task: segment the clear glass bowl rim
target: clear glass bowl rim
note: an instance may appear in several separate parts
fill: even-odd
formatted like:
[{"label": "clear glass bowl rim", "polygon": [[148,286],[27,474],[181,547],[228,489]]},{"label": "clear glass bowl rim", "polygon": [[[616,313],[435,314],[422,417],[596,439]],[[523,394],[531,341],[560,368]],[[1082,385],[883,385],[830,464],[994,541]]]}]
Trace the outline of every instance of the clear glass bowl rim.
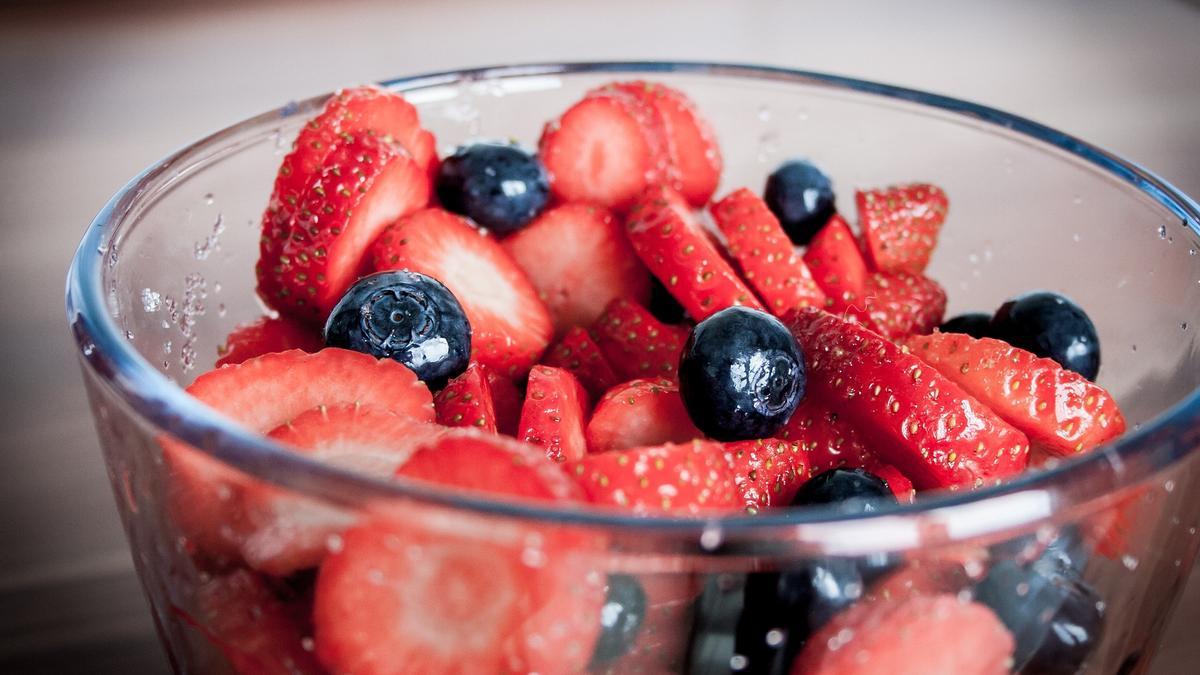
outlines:
[{"label": "clear glass bowl rim", "polygon": [[[324,94],[244,120],[187,146],[144,170],[118,190],[92,221],[75,254],[67,277],[67,315],[82,358],[94,374],[154,430],[180,438],[223,462],[258,478],[332,501],[360,504],[365,500],[405,498],[488,515],[619,529],[692,533],[715,527],[728,534],[784,527],[794,539],[816,543],[834,532],[841,541],[870,539],[904,524],[909,532],[924,531],[917,521],[932,515],[943,524],[967,524],[972,534],[997,533],[1050,518],[1046,508],[1011,508],[1032,502],[1019,498],[1029,493],[1056,494],[1055,514],[1101,500],[1168,467],[1196,451],[1200,421],[1200,389],[1191,392],[1171,408],[1113,443],[1047,471],[1026,473],[1012,482],[971,492],[949,492],[864,515],[848,517],[826,509],[787,509],[754,515],[637,517],[612,511],[574,506],[556,506],[490,498],[408,481],[389,481],[367,478],[307,459],[239,426],[194,399],[157,370],[134,349],[108,311],[102,281],[105,245],[154,180],[185,174],[196,153],[215,148],[244,131],[316,109],[330,94]],[[609,73],[634,77],[668,73],[717,76],[855,92],[912,103],[1014,133],[1062,150],[1146,194],[1180,219],[1195,236],[1200,235],[1200,205],[1170,184],[1137,165],[1072,136],[1021,117],[970,102],[921,91],[823,73],[752,64],[660,61],[616,61],[503,65],[417,75],[381,82],[382,86],[401,92],[458,83],[509,77]],[[967,523],[984,512],[988,508],[987,523]]]}]

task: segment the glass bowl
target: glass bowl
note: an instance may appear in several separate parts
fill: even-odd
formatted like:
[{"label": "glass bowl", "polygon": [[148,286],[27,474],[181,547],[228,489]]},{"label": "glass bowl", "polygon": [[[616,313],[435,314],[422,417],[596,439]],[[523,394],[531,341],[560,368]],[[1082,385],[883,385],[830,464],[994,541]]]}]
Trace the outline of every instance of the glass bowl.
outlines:
[{"label": "glass bowl", "polygon": [[[748,656],[762,642],[795,644],[804,637],[785,625],[747,636],[743,587],[819,566],[848,566],[864,575],[851,597],[867,593],[871,566],[922,570],[965,603],[1006,566],[1017,570],[1011,592],[1030,608],[1043,601],[1025,577],[1057,550],[1095,594],[1105,623],[1080,672],[1144,672],[1200,544],[1200,395],[1200,258],[1200,207],[1153,174],[1075,138],[1019,117],[942,96],[821,74],[757,66],[651,62],[505,66],[402,78],[384,84],[407,95],[444,152],[473,137],[514,138],[533,146],[544,123],[594,87],[615,79],[650,79],[683,89],[713,123],[727,160],[719,195],[739,186],[760,189],[768,172],[786,157],[809,156],[832,177],[845,210],[853,189],[921,180],[943,186],[952,210],[929,274],[948,288],[951,313],[991,309],[1011,295],[1037,288],[1063,291],[1089,310],[1100,331],[1104,361],[1100,381],[1116,395],[1131,425],[1124,438],[1084,456],[978,492],[937,494],[865,517],[846,517],[820,509],[711,519],[648,517],[469,496],[426,486],[369,479],[306,459],[235,425],[187,396],[180,387],[212,366],[225,334],[264,312],[254,293],[260,219],[279,163],[301,125],[321,107],[325,96],[292,103],[204,138],[149,168],[116,193],[87,230],[69,272],[67,308],[114,494],[165,649],[178,672],[314,672],[314,639],[304,610],[311,574],[278,579],[247,570],[184,536],[168,501],[179,465],[164,460],[164,448],[186,444],[199,460],[269,485],[294,508],[324,524],[325,548],[340,548],[344,528],[382,520],[418,530],[425,541],[500,558],[509,553],[544,572],[577,575],[579,594],[626,574],[638,580],[648,605],[633,648],[615,661],[591,663],[592,671],[787,672],[787,665]],[[558,623],[531,637],[504,669],[566,673],[586,668],[601,620],[599,609],[568,630]],[[1053,610],[1019,625],[1014,669],[1037,670],[1035,653]],[[518,572],[498,564],[490,599]],[[559,541],[553,554],[529,548],[533,542]],[[455,609],[427,597],[428,614]],[[853,635],[839,634],[841,649],[856,650]],[[463,671],[474,667],[464,640]],[[375,569],[361,583],[381,584]]]}]

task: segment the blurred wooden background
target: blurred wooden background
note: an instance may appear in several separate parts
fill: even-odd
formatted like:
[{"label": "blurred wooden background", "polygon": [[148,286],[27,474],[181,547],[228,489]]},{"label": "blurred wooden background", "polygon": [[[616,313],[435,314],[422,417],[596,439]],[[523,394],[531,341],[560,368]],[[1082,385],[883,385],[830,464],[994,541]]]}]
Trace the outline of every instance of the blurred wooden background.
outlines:
[{"label": "blurred wooden background", "polygon": [[[154,673],[166,671],[131,568],[86,409],[61,305],[64,272],[81,232],[109,195],[138,170],[177,147],[249,115],[345,84],[429,70],[517,61],[655,58],[730,60],[822,70],[941,92],[1011,110],[1083,137],[1149,167],[1194,196],[1200,189],[1200,5],[1191,0],[956,2],[952,0],[780,1],[737,2],[616,0],[570,3],[526,0],[374,2],[0,3],[0,327],[4,348],[0,353],[0,664],[0,673]],[[1200,659],[1200,581],[1193,579],[1153,672],[1158,674],[1195,672]]]}]

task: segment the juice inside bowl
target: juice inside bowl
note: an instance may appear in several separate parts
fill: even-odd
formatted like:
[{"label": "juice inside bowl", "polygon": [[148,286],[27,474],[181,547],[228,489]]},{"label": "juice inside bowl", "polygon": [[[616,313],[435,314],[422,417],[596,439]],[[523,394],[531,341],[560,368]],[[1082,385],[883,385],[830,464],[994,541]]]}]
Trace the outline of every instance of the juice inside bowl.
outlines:
[{"label": "juice inside bowl", "polygon": [[[358,355],[254,359],[240,377],[204,377],[191,389],[207,401],[260,433],[234,426],[169,383],[190,384],[213,364],[236,327],[258,320],[265,258],[268,298],[301,328],[251,335],[275,346],[319,350],[321,321],[342,294],[295,252],[315,252],[329,231],[301,232],[307,239],[270,237],[263,213],[294,139],[326,104],[323,98],[288,107],[208,138],[153,168],[112,201],[80,247],[69,294],[85,374],[117,499],[163,641],[178,670],[192,672],[1141,672],[1196,550],[1194,203],[1135,167],[1028,121],[942,98],[818,75],[728,66],[521,67],[393,82],[419,114],[419,128],[398,140],[418,168],[393,182],[431,175],[427,138],[434,136],[443,159],[478,138],[517,138],[551,166],[552,208],[579,230],[550,243],[476,245],[449,236],[464,226],[446,213],[361,235],[375,257],[355,272],[389,266],[434,272],[460,301],[476,347],[509,342],[536,346],[512,352],[478,350],[472,360],[486,362],[443,385],[435,398],[405,366]],[[1039,288],[1060,292],[1085,308],[1104,348],[1098,383],[1120,403],[1129,432],[1113,443],[1052,459],[1048,472],[996,470],[994,450],[1023,467],[1031,442],[1013,434],[984,457],[957,456],[964,444],[904,451],[908,420],[892,425],[897,445],[850,463],[884,479],[890,496],[834,507],[785,508],[818,464],[824,470],[862,434],[868,447],[884,438],[857,405],[874,392],[948,381],[937,396],[981,384],[955,372],[963,363],[921,354],[966,347],[969,339],[906,338],[897,321],[927,333],[939,322],[921,311],[929,306],[875,280],[874,297],[900,298],[875,313],[813,303],[863,322],[792,316],[772,302],[783,290],[749,274],[737,220],[763,216],[755,201],[769,174],[787,159],[804,156],[831,178],[848,237],[863,237],[854,191],[902,183],[937,185],[950,206],[928,268],[871,242],[824,236],[801,250],[824,297],[847,290],[820,275],[836,253],[942,282],[946,315],[994,310],[1008,298]],[[641,307],[665,289],[693,316],[718,312],[726,303],[777,311],[799,337],[806,365],[803,425],[722,439],[773,437],[779,441],[736,446],[688,440],[721,435],[673,370],[691,325],[661,323]],[[711,126],[723,160],[720,182],[705,193],[705,152],[690,155],[671,119],[657,119],[629,88],[572,116],[586,94],[612,82],[656,81],[686,94]],[[844,390],[823,338],[890,349],[869,372],[901,370],[910,383],[863,380],[836,410],[819,407]],[[938,439],[954,437],[956,425],[1012,427],[998,407],[1036,379],[1007,378],[995,399],[969,390],[962,420],[941,415]],[[633,271],[592,273],[555,259],[604,255],[615,236]],[[379,200],[381,221],[415,209],[428,198],[400,189]],[[345,156],[373,176],[366,156],[409,166],[369,140]],[[627,300],[595,309],[569,299],[618,284]],[[679,272],[659,260],[650,236],[671,228]],[[689,211],[745,187],[752,193],[728,213]],[[612,216],[562,203],[569,197],[614,200]],[[509,296],[533,287],[533,296],[549,307],[527,315]],[[680,205],[670,191],[645,197],[646,183],[666,183],[692,205]],[[402,106],[373,120],[403,128]],[[329,149],[295,172],[318,172]],[[493,425],[537,446],[485,433]],[[650,452],[628,448],[673,441],[683,444]],[[553,118],[557,142],[546,143],[542,126]],[[371,214],[344,217],[347,234]],[[571,182],[571,167],[593,171]]]}]

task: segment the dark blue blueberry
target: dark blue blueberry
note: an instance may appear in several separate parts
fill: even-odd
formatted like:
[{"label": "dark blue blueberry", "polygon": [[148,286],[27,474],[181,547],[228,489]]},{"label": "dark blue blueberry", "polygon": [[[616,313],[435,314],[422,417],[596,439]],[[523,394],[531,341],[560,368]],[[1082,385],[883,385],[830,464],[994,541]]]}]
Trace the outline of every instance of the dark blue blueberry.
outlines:
[{"label": "dark blue blueberry", "polygon": [[768,177],[764,192],[764,201],[776,216],[792,241],[798,245],[807,245],[815,234],[826,224],[835,211],[835,197],[830,179],[819,169],[808,160],[792,160],[783,164]]},{"label": "dark blue blueberry", "polygon": [[460,147],[440,165],[436,183],[436,192],[441,203],[447,210],[467,216],[481,226],[500,234],[516,231],[527,224],[540,213],[548,201],[549,189],[547,174],[538,158],[515,144],[479,142]]},{"label": "dark blue blueberry", "polygon": [[1043,357],[1053,359],[1065,368],[1092,380],[1096,378],[1101,364],[1100,345],[1095,326],[1084,310],[1067,298],[1057,293],[1038,291],[1019,296],[1003,304],[992,318],[990,329],[991,336]]},{"label": "dark blue blueberry", "polygon": [[684,323],[688,319],[688,315],[682,306],[656,277],[651,276],[651,291],[647,308],[655,318],[664,323],[672,325]]},{"label": "dark blue blueberry", "polygon": [[740,307],[730,307],[714,314],[694,327],[684,347],[679,368],[680,391],[690,418],[697,427],[709,437],[723,441],[743,440],[770,437],[783,427],[803,398],[806,385],[806,369],[803,355],[795,338],[778,319],[761,311]]},{"label": "dark blue blueberry", "polygon": [[896,498],[884,480],[860,468],[834,468],[814,476],[804,483],[795,495],[792,501],[793,506],[836,504],[837,510],[842,513],[864,513],[877,511],[880,505],[895,504]]},{"label": "dark blue blueberry", "polygon": [[609,576],[605,603],[602,607],[600,620],[601,630],[594,649],[591,664],[597,665],[614,661],[629,651],[641,628],[646,614],[647,604],[646,594],[642,586],[635,577],[621,574],[614,574]]},{"label": "dark blue blueberry", "polygon": [[1063,564],[1062,551],[1049,549],[1042,557],[1029,564],[1022,564],[1012,559],[1005,559],[994,563],[988,573],[975,589],[975,598],[990,607],[1012,633],[1016,644],[1014,655],[1014,670],[1031,675],[1064,675],[1077,673],[1101,638],[1104,627],[1104,614],[1097,593],[1080,578],[1078,570]]},{"label": "dark blue blueberry", "polygon": [[729,673],[733,670],[731,663],[735,654],[735,636],[738,626],[739,618],[743,613],[744,586],[746,582],[746,575],[734,574],[716,574],[707,576],[702,592],[693,605],[692,622],[686,656],[687,666],[684,672],[696,674]]},{"label": "dark blue blueberry", "polygon": [[948,320],[938,328],[942,333],[950,333],[965,334],[975,338],[991,337],[989,333],[992,316],[985,313],[976,312],[959,315]]},{"label": "dark blue blueberry", "polygon": [[[791,664],[806,639],[839,612],[855,602],[863,595],[868,584],[892,569],[894,562],[886,553],[862,558],[829,558],[806,561],[779,572],[764,572],[749,575],[745,586],[744,608],[738,625],[736,651],[746,659],[746,672],[783,675],[790,672]],[[793,506],[835,505],[840,514],[853,515],[876,511],[880,506],[896,503],[896,499],[883,480],[861,469],[832,469],[814,477],[804,484],[792,502]]]},{"label": "dark blue blueberry", "polygon": [[324,344],[367,353],[379,358],[392,358],[413,370],[419,378],[435,389],[466,369],[471,349],[471,327],[459,302],[445,286],[431,277],[407,271],[390,271],[369,275],[356,282],[333,308],[324,328]]}]

